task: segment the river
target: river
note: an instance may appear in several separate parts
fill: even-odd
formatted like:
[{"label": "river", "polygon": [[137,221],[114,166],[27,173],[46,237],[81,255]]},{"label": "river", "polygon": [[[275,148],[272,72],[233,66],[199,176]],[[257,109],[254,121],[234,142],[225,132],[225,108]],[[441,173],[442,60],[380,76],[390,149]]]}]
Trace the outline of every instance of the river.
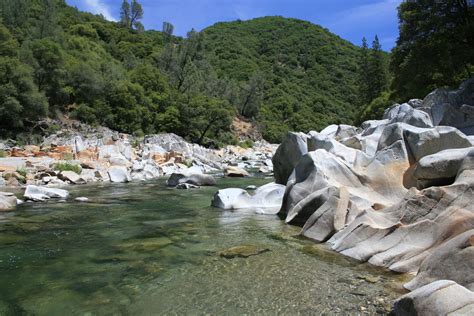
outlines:
[{"label": "river", "polygon": [[[165,187],[164,179],[152,182],[140,183],[73,186],[67,188],[72,194],[68,202],[26,203],[13,212],[0,214],[0,315],[111,315],[212,314],[241,315],[352,314],[357,313],[386,314],[394,298],[400,295],[402,276],[352,260],[296,236],[299,229],[285,224],[275,216],[256,215],[252,212],[239,211],[233,212],[219,210],[209,206],[216,186],[192,190],[178,190]],[[229,247],[251,245],[269,249],[264,253],[246,258],[225,259],[218,254]],[[219,178],[217,187],[245,187],[251,184],[262,185],[272,180],[263,178],[231,179]],[[90,199],[88,203],[73,202],[74,197],[85,196]]]}]

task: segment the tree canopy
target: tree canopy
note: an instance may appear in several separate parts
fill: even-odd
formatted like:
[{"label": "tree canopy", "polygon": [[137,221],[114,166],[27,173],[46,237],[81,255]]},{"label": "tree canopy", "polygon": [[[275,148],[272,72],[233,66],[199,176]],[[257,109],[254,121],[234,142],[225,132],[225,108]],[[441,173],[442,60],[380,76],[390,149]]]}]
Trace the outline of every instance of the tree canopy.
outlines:
[{"label": "tree canopy", "polygon": [[466,0],[455,0],[437,1],[422,0],[418,1],[405,1],[398,7],[399,26],[400,32],[397,44],[392,53],[391,68],[394,76],[392,88],[396,97],[401,99],[418,98],[422,97],[437,87],[450,86],[457,86],[459,82],[472,76],[474,72],[474,7]]}]

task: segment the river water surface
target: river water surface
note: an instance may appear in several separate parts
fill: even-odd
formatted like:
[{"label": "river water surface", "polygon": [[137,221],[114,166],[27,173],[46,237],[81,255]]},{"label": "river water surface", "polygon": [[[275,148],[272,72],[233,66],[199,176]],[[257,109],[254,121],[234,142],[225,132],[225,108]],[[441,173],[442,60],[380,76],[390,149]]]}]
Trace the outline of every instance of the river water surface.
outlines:
[{"label": "river water surface", "polygon": [[[356,262],[296,236],[299,228],[286,225],[275,216],[256,215],[251,212],[229,212],[210,207],[211,197],[218,188],[214,187],[191,190],[178,190],[165,187],[164,180],[154,182],[117,185],[90,185],[70,187],[71,197],[68,202],[26,203],[13,212],[0,215],[0,315],[200,315],[204,314],[223,315],[247,314],[252,315],[386,314],[392,300],[399,295],[401,277],[391,273]],[[219,256],[219,251],[242,245],[253,245],[271,250],[253,257],[228,259]],[[245,187],[250,184],[262,185],[272,180],[263,178],[235,179],[220,178],[217,187]],[[73,202],[74,197],[85,196],[91,198],[88,203]]]}]

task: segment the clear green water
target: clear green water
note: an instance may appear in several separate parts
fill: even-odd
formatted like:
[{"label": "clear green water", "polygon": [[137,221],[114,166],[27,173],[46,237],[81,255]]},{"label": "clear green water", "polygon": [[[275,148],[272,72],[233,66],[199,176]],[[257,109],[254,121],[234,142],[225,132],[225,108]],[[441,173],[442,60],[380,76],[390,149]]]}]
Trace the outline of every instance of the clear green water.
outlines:
[{"label": "clear green water", "polygon": [[[242,212],[228,212],[209,207],[211,198],[217,188],[204,188],[197,190],[178,190],[166,188],[163,181],[149,183],[118,185],[88,185],[69,188],[72,197],[85,196],[91,198],[89,203],[68,202],[64,203],[53,202],[22,205],[16,212],[0,215],[0,315],[181,315],[288,314],[322,314],[385,313],[392,300],[400,294],[395,291],[399,281],[397,276],[348,259],[297,237],[298,228],[285,225],[275,216],[265,216]],[[217,252],[238,245],[254,245],[270,248],[269,252],[247,258],[224,259]],[[262,185],[270,179],[219,179],[218,187],[244,187],[250,184]]]}]

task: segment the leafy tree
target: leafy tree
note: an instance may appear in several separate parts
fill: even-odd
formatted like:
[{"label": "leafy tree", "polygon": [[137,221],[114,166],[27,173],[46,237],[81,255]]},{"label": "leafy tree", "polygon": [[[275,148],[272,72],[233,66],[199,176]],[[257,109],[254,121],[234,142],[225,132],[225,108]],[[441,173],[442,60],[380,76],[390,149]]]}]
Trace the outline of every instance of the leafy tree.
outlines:
[{"label": "leafy tree", "polygon": [[57,20],[58,19],[57,12],[57,0],[41,0],[41,7],[39,11],[38,18],[37,26],[38,38],[41,39],[52,36],[57,33],[58,29],[58,25]]},{"label": "leafy tree", "polygon": [[251,117],[258,115],[259,108],[263,100],[263,91],[265,80],[264,75],[259,72],[255,72],[249,80],[248,84],[245,84],[242,90],[241,102],[239,105],[239,111],[242,116]]},{"label": "leafy tree", "polygon": [[398,11],[400,34],[392,54],[391,67],[394,77],[392,87],[398,100],[424,96],[430,91],[437,87],[444,86],[457,86],[462,80],[472,76],[474,65],[474,12],[474,8],[467,0],[425,1],[406,1],[400,4]]},{"label": "leafy tree", "polygon": [[62,90],[63,84],[63,79],[65,74],[64,53],[61,47],[53,41],[49,39],[39,39],[27,44],[26,49],[28,49],[31,55],[28,56],[26,61],[33,67],[35,82],[39,90],[45,92],[51,104],[58,105],[64,104],[64,95]]},{"label": "leafy tree", "polygon": [[18,59],[16,50],[18,45],[4,26],[0,24],[0,128],[0,134],[3,135],[13,136],[17,132],[29,127],[33,126],[35,122],[47,114],[47,104],[46,99],[36,88],[32,80],[33,76],[31,69]]},{"label": "leafy tree", "polygon": [[131,0],[131,4],[128,0],[123,0],[121,8],[121,21],[123,25],[130,29],[134,29],[143,32],[144,28],[140,21],[143,17],[144,12],[142,7],[140,3],[136,0]]}]

